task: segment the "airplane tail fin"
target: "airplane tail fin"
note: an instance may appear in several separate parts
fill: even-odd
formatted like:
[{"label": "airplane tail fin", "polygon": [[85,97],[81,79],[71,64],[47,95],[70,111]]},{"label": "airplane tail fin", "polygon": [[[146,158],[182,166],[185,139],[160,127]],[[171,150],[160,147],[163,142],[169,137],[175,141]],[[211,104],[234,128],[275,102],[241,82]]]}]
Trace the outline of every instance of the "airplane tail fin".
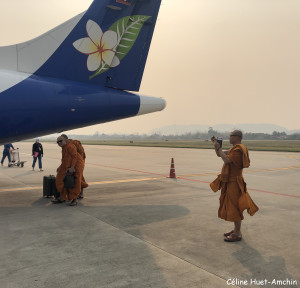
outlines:
[{"label": "airplane tail fin", "polygon": [[[18,48],[26,49],[32,57],[39,57],[43,59],[39,67],[35,69],[28,64],[24,72],[32,72],[32,74],[65,79],[83,82],[126,90],[135,91],[139,89],[159,9],[162,0],[94,0],[89,9],[83,14],[71,19],[69,24],[64,24],[34,40],[28,44]],[[50,50],[50,56],[44,57]],[[55,33],[56,42],[52,40]]]}]

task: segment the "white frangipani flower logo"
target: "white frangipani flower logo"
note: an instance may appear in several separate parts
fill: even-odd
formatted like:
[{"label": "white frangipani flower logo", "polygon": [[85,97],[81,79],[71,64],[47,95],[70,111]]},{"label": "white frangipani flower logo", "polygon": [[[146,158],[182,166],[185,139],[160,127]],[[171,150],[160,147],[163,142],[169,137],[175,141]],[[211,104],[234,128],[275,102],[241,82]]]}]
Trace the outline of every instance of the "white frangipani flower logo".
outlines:
[{"label": "white frangipani flower logo", "polygon": [[[96,22],[89,20],[86,25],[86,29],[88,37],[79,39],[73,43],[73,46],[80,52],[88,56],[87,61],[87,69],[95,73],[89,77],[90,80],[114,67],[118,66],[120,62],[129,52],[135,43],[142,28],[145,21],[150,18],[150,16],[142,15],[132,15],[130,16],[126,16],[114,22],[110,28],[104,33]],[[140,50],[142,50],[145,44],[141,41],[140,46]],[[137,55],[132,57],[138,57]]]},{"label": "white frangipani flower logo", "polygon": [[118,36],[116,32],[108,30],[104,34],[96,22],[89,20],[86,25],[88,37],[79,39],[72,44],[79,52],[88,55],[87,63],[87,67],[89,71],[96,71],[102,66],[108,65],[110,67],[117,67],[120,63],[118,57],[115,57],[116,49],[118,42]]}]

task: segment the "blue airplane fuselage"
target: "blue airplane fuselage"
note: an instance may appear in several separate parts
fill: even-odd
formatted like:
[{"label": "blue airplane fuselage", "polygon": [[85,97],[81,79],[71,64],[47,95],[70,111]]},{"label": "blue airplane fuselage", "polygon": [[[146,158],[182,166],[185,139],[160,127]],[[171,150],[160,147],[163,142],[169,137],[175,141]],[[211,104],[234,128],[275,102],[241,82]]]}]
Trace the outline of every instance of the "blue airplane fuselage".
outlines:
[{"label": "blue airplane fuselage", "polygon": [[140,107],[140,97],[135,94],[120,90],[78,82],[60,79],[50,78],[33,75],[18,84],[8,89],[0,94],[0,121],[1,143],[6,143],[34,137],[77,128],[100,123],[121,119],[137,115]]}]

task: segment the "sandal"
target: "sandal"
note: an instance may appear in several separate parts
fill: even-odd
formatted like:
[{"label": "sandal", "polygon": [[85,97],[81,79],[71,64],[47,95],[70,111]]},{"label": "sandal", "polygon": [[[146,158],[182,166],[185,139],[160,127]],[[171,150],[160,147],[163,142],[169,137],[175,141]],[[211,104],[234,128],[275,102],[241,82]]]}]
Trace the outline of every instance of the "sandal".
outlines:
[{"label": "sandal", "polygon": [[78,202],[77,203],[77,199],[73,199],[69,204],[69,206],[76,206]]},{"label": "sandal", "polygon": [[233,232],[234,234],[234,230],[231,231],[223,234],[225,237],[230,236]]},{"label": "sandal", "polygon": [[59,204],[65,202],[65,200],[62,200],[58,198],[56,199],[51,200],[52,203],[55,204]]},{"label": "sandal", "polygon": [[225,242],[234,242],[241,241],[242,237],[242,234],[241,236],[237,236],[237,235],[233,233],[229,236],[228,236],[225,238],[224,239]]},{"label": "sandal", "polygon": [[77,199],[83,199],[84,198],[83,195],[83,188],[82,186],[80,194],[78,195]]}]

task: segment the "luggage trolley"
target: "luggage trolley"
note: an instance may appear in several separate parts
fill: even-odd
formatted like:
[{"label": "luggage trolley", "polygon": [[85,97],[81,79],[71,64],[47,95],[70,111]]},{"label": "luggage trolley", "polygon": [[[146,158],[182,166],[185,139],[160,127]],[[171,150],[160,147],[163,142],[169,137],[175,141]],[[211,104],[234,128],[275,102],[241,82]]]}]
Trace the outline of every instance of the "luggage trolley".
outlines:
[{"label": "luggage trolley", "polygon": [[19,148],[15,148],[17,149],[14,149],[10,151],[11,155],[11,161],[8,165],[8,167],[14,167],[18,166],[19,167],[23,167],[25,162],[27,161],[20,161],[19,150]]}]

